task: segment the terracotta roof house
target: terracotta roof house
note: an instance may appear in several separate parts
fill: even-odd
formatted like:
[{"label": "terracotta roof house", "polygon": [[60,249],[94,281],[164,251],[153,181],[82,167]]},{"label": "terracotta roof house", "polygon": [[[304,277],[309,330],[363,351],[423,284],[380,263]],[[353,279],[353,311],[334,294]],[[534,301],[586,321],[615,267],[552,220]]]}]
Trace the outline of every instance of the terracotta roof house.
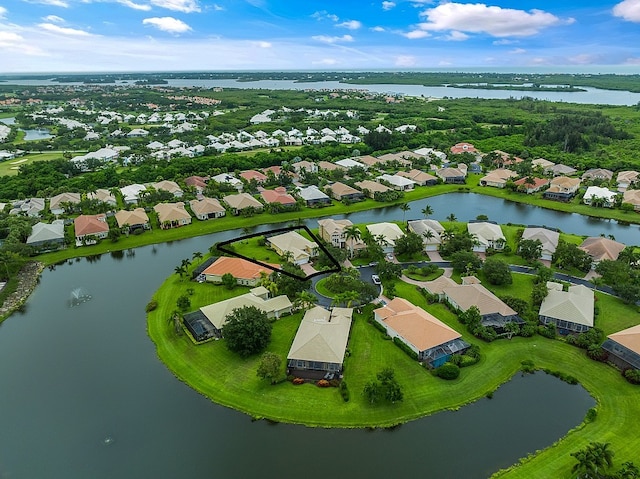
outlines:
[{"label": "terracotta roof house", "polygon": [[268,172],[271,171],[276,177],[280,175],[283,170],[282,170],[281,166],[277,165],[272,166],[268,167],[262,169],[263,172],[268,175]]},{"label": "terracotta roof house", "polygon": [[50,200],[50,209],[51,213],[55,215],[59,215],[65,213],[65,203],[78,204],[81,200],[81,196],[79,193],[75,193],[65,192],[52,197]]},{"label": "terracotta roof house", "polygon": [[473,144],[465,142],[461,142],[454,145],[450,148],[450,152],[453,154],[458,154],[467,152],[470,153],[478,153],[478,151],[474,146]]},{"label": "terracotta roof house", "polygon": [[412,220],[407,222],[407,229],[421,236],[423,240],[425,251],[436,251],[442,242],[441,233],[444,233],[444,228],[437,220],[424,219],[419,220]]},{"label": "terracotta roof house", "polygon": [[226,210],[220,203],[218,199],[205,197],[200,200],[192,199],[189,203],[192,211],[198,220],[205,220],[223,217],[226,215]]},{"label": "terracotta roof house", "polygon": [[118,203],[115,197],[109,190],[105,189],[98,189],[94,191],[96,192],[91,192],[87,194],[87,198],[91,200],[97,200],[110,205],[114,206]]},{"label": "terracotta roof house", "polygon": [[270,269],[247,260],[240,258],[222,256],[202,271],[205,281],[215,283],[221,283],[223,274],[230,274],[235,278],[238,285],[249,286],[253,287],[257,286],[263,272],[268,276],[280,268],[280,265],[268,263],[274,269]]},{"label": "terracotta roof house", "polygon": [[559,232],[540,227],[526,227],[522,235],[522,240],[538,240],[542,243],[541,259],[551,261],[557,247],[559,239]]},{"label": "terracotta roof house", "polygon": [[428,173],[415,169],[413,169],[408,172],[404,171],[399,171],[396,175],[407,178],[415,182],[417,185],[422,186],[428,185],[431,186],[437,184],[438,178]]},{"label": "terracotta roof house", "polygon": [[193,186],[198,193],[203,193],[202,192],[206,187],[207,183],[207,179],[203,177],[199,176],[191,176],[183,180],[187,186]]},{"label": "terracotta roof house", "polygon": [[191,224],[191,215],[187,212],[183,203],[181,201],[176,203],[161,203],[154,206],[154,209],[158,216],[158,220],[162,229],[168,229]]},{"label": "terracotta roof house", "polygon": [[544,170],[546,174],[551,174],[554,176],[568,176],[577,173],[576,169],[566,165],[562,164],[557,164],[549,167]]},{"label": "terracotta roof house", "polygon": [[96,215],[81,215],[74,219],[74,227],[75,231],[76,245],[80,246],[84,244],[94,244],[96,241],[92,238],[103,239],[107,237],[109,232],[109,226],[106,220],[106,214],[98,214]]},{"label": "terracotta roof house", "polygon": [[384,327],[388,335],[393,338],[397,338],[415,352],[420,362],[427,362],[430,367],[439,367],[450,359],[452,355],[462,353],[471,346],[461,339],[461,334],[448,326],[432,315],[421,308],[400,297],[396,297],[383,307],[374,310],[374,320]]},{"label": "terracotta roof house", "polygon": [[161,191],[166,191],[174,195],[174,197],[179,198],[183,196],[183,192],[179,185],[175,181],[163,180],[158,182],[157,182],[152,185],[156,190]]},{"label": "terracotta roof house", "polygon": [[628,189],[624,191],[622,203],[625,204],[625,203],[633,205],[635,211],[640,211],[640,190],[630,190]]},{"label": "terracotta roof house", "polygon": [[545,199],[549,199],[568,202],[575,195],[580,185],[581,180],[577,178],[571,178],[564,176],[559,176],[550,180],[550,187],[544,192],[543,196]]},{"label": "terracotta roof house", "polygon": [[414,189],[415,183],[413,180],[407,178],[402,176],[396,175],[383,174],[376,179],[379,181],[384,181],[390,184],[392,188],[398,191],[409,191]]},{"label": "terracotta roof house", "polygon": [[255,180],[258,184],[262,184],[267,180],[267,176],[263,173],[255,170],[245,170],[240,173],[240,177],[248,181]]},{"label": "terracotta roof house", "polygon": [[370,234],[375,237],[384,237],[384,243],[382,246],[385,253],[393,252],[396,240],[404,235],[404,233],[396,223],[382,222],[383,223],[368,224],[366,227]]},{"label": "terracotta roof house", "polygon": [[51,249],[55,249],[60,246],[64,245],[64,224],[63,220],[55,220],[50,224],[39,222],[33,225],[31,232],[26,241],[27,245],[38,248],[45,246],[51,247]]},{"label": "terracotta roof house", "polygon": [[283,256],[290,252],[294,264],[305,264],[318,254],[318,243],[309,240],[295,231],[290,231],[285,233],[268,237],[267,242],[278,255]]},{"label": "terracotta roof house", "polygon": [[546,325],[551,324],[555,325],[560,334],[577,333],[585,332],[594,326],[594,291],[582,285],[578,285],[570,286],[566,292],[562,290],[562,284],[550,282],[547,285],[549,290],[547,295],[542,302],[539,311],[539,318],[540,322]]},{"label": "terracotta roof house", "polygon": [[327,187],[332,197],[340,201],[346,200],[351,201],[356,201],[360,200],[364,198],[364,194],[360,191],[350,186],[340,182],[335,182]]},{"label": "terracotta roof house", "polygon": [[546,178],[528,177],[524,177],[513,182],[517,187],[519,191],[523,191],[529,194],[540,191],[545,186],[549,185],[550,181]]},{"label": "terracotta roof house", "polygon": [[625,191],[630,185],[634,184],[638,181],[639,173],[635,171],[622,171],[617,174],[617,180],[618,191]]},{"label": "terracotta roof house", "polygon": [[402,166],[407,167],[412,167],[412,161],[406,157],[399,153],[387,153],[382,155],[377,158],[383,163],[381,164],[386,164],[390,162],[396,162]]},{"label": "terracotta roof house", "polygon": [[500,225],[488,222],[469,222],[467,225],[468,232],[478,240],[479,244],[473,246],[473,252],[485,252],[489,249],[502,250],[506,243],[506,239],[501,229]]},{"label": "terracotta roof house", "polygon": [[247,193],[240,193],[233,195],[228,195],[223,197],[223,201],[232,209],[234,215],[238,215],[241,211],[247,208],[254,208],[258,210],[263,210],[263,204],[261,203],[251,195]]},{"label": "terracotta roof house", "polygon": [[144,229],[150,229],[149,218],[143,207],[139,207],[131,211],[123,210],[116,212],[115,217],[118,227],[122,228],[126,225],[128,225],[130,231],[141,228]]},{"label": "terracotta roof house", "polygon": [[524,322],[514,310],[479,283],[473,284],[466,284],[443,288],[444,300],[454,308],[462,311],[466,311],[473,306],[476,306],[480,312],[482,325],[486,327],[491,327],[499,332],[504,330],[504,326],[508,323],[514,322],[520,324]]},{"label": "terracotta roof house", "polygon": [[357,187],[361,189],[364,194],[368,194],[369,198],[375,198],[375,193],[384,193],[392,189],[381,183],[375,181],[369,180],[365,180],[354,183]]},{"label": "terracotta roof house", "polygon": [[602,237],[587,237],[578,248],[586,252],[593,258],[594,266],[602,260],[616,260],[618,257],[621,251],[625,249],[626,245],[611,239]]},{"label": "terracotta roof house", "polygon": [[328,195],[321,191],[316,185],[311,185],[307,187],[299,187],[299,195],[305,202],[306,206],[311,207],[315,206],[330,205],[331,203],[331,199]]},{"label": "terracotta roof house", "polygon": [[329,171],[338,170],[346,170],[346,168],[340,165],[326,161],[323,160],[318,162],[318,168],[321,170]]},{"label": "terracotta roof house", "polygon": [[282,187],[277,187],[273,190],[264,190],[259,192],[266,204],[273,203],[277,203],[282,205],[286,207],[293,207],[297,205],[296,199],[291,195],[287,193],[286,188]]},{"label": "terracotta roof house", "polygon": [[338,374],[342,371],[352,320],[353,309],[334,307],[330,312],[319,305],[306,312],[300,324],[287,356],[288,374],[296,376],[296,371],[323,371]]},{"label": "terracotta roof house", "polygon": [[604,188],[596,186],[589,186],[586,191],[583,197],[583,203],[589,205],[598,205],[611,208],[615,205],[616,199],[618,195],[616,192],[611,191],[607,188]]},{"label": "terracotta roof house", "polygon": [[442,182],[453,184],[466,184],[466,170],[458,168],[444,167],[436,170],[436,175],[444,181]]},{"label": "terracotta roof house", "polygon": [[588,170],[584,172],[582,176],[582,180],[599,180],[608,181],[612,180],[613,176],[613,172],[611,170],[600,168],[594,168]]},{"label": "terracotta roof house", "polygon": [[631,369],[640,369],[640,325],[637,325],[610,335],[607,340],[602,344],[602,348],[608,353],[608,361],[613,363],[622,370]]},{"label": "terracotta roof house", "polygon": [[481,178],[479,184],[482,186],[489,186],[499,188],[504,188],[508,180],[514,177],[518,176],[516,172],[506,169],[499,169],[493,170],[485,176]]}]

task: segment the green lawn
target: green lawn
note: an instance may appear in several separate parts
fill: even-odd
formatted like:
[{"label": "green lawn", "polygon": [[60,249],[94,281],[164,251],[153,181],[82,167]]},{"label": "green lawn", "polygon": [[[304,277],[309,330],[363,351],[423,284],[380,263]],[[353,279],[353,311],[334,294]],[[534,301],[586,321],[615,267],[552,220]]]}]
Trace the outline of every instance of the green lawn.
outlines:
[{"label": "green lawn", "polygon": [[51,153],[38,153],[25,155],[6,161],[0,162],[0,176],[11,176],[19,174],[19,167],[22,165],[27,165],[35,161],[48,161],[64,157],[61,152],[53,152]]},{"label": "green lawn", "polygon": [[280,264],[282,261],[276,252],[266,246],[260,244],[264,237],[256,237],[235,242],[230,245],[236,253],[241,254],[249,258],[260,261],[276,264]]}]

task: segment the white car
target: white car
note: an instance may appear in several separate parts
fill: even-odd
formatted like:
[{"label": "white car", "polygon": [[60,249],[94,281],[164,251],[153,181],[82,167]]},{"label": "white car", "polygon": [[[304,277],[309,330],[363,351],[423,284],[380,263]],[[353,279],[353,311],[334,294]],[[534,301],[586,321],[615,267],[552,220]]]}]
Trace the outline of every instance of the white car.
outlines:
[{"label": "white car", "polygon": [[386,256],[386,259],[389,261],[393,261],[394,259],[394,255],[392,253],[388,253]]},{"label": "white car", "polygon": [[381,283],[381,281],[378,275],[373,274],[371,277],[372,281],[375,285],[380,285]]}]

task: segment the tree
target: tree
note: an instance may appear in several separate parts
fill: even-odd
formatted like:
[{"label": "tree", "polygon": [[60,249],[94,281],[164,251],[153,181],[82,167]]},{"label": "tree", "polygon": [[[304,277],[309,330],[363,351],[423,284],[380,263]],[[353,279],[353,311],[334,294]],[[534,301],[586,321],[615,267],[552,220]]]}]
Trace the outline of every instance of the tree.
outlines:
[{"label": "tree", "polygon": [[265,312],[254,306],[246,306],[234,309],[231,314],[227,316],[223,331],[223,335],[229,349],[237,353],[242,357],[246,357],[264,350],[270,341],[271,337],[272,326]]},{"label": "tree", "polygon": [[403,212],[403,224],[405,220],[406,211],[410,210],[411,208],[409,204],[407,203],[403,203],[399,205],[400,210]]},{"label": "tree", "polygon": [[384,260],[386,261],[381,261],[375,266],[375,270],[382,280],[388,280],[401,277],[402,271],[402,265],[398,263],[391,262]]},{"label": "tree", "polygon": [[354,248],[354,244],[362,238],[361,230],[355,225],[351,225],[344,229],[343,235],[348,246],[349,244],[350,258],[353,258]]},{"label": "tree", "polygon": [[528,262],[532,262],[537,260],[541,257],[542,251],[542,242],[538,239],[534,240],[528,239],[524,239],[519,242],[518,249],[520,256]]},{"label": "tree", "polygon": [[395,378],[395,374],[393,368],[385,368],[378,372],[376,376],[377,380],[373,380],[366,383],[363,390],[363,394],[370,404],[375,404],[379,402],[383,399],[388,402],[393,403],[403,401],[403,392],[401,387]]},{"label": "tree", "polygon": [[422,251],[424,246],[422,237],[415,232],[409,231],[404,235],[396,239],[394,249],[396,254],[401,255],[405,254],[411,256]]},{"label": "tree", "polygon": [[470,251],[460,251],[451,255],[451,265],[455,272],[462,273],[466,273],[468,274],[480,270],[482,265],[482,261],[477,255]]},{"label": "tree", "polygon": [[509,266],[506,262],[494,257],[488,257],[485,261],[482,267],[482,271],[486,279],[493,285],[499,285],[512,284],[512,278]]},{"label": "tree", "polygon": [[457,220],[457,218],[455,214],[453,213],[451,213],[446,217],[447,221],[452,222],[456,222]]},{"label": "tree", "polygon": [[269,380],[271,384],[275,384],[281,375],[281,366],[282,362],[281,357],[274,353],[267,351],[261,357],[257,372],[258,377]]},{"label": "tree", "polygon": [[300,309],[304,311],[313,307],[318,301],[318,297],[312,293],[308,291],[300,291],[297,295],[293,303],[294,309]]},{"label": "tree", "polygon": [[177,298],[176,303],[178,307],[181,311],[186,311],[190,308],[191,304],[191,300],[187,294],[183,294]]},{"label": "tree", "polygon": [[236,286],[237,282],[233,275],[230,273],[226,273],[222,275],[221,279],[222,283],[226,288],[226,289],[231,290]]},{"label": "tree", "polygon": [[425,206],[421,211],[425,218],[427,218],[432,215],[433,215],[433,208],[429,205],[425,205]]}]

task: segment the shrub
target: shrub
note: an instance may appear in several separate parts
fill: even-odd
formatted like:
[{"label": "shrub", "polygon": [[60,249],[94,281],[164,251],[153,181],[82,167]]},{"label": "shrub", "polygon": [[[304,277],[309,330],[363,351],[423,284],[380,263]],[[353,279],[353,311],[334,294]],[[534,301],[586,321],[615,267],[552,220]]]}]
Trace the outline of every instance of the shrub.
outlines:
[{"label": "shrub", "polygon": [[331,386],[330,385],[329,381],[325,380],[326,379],[322,379],[318,381],[317,381],[316,385],[319,387],[323,387],[323,388],[327,387]]},{"label": "shrub", "polygon": [[295,377],[292,382],[295,385],[299,385],[304,384],[305,380],[303,378]]},{"label": "shrub", "polygon": [[457,379],[460,374],[460,368],[456,365],[450,362],[448,362],[435,369],[435,374],[439,377],[446,380],[450,380]]},{"label": "shrub", "polygon": [[533,361],[531,360],[524,360],[522,361],[521,362],[521,371],[524,373],[531,373],[535,372],[535,365]]},{"label": "shrub", "polygon": [[523,337],[529,337],[533,336],[536,332],[538,327],[534,324],[528,323],[527,324],[523,324],[520,329],[520,335]]},{"label": "shrub", "polygon": [[544,326],[540,325],[538,328],[538,333],[543,336],[551,339],[555,339],[556,335],[556,329],[555,325],[551,324]]},{"label": "shrub", "polygon": [[339,387],[340,383],[340,381],[339,380],[334,378],[334,379],[329,380],[329,385],[332,387]]},{"label": "shrub", "polygon": [[155,300],[151,300],[146,306],[145,310],[147,313],[153,311],[157,308],[158,304],[159,303]]},{"label": "shrub", "polygon": [[585,419],[588,422],[594,422],[597,416],[597,409],[595,408],[590,408],[587,412]]},{"label": "shrub", "polygon": [[414,351],[401,340],[397,337],[393,337],[393,342],[411,358],[415,360],[418,360],[418,354]]},{"label": "shrub", "polygon": [[632,369],[628,369],[623,372],[624,377],[628,381],[633,384],[640,384],[640,370]]},{"label": "shrub", "polygon": [[591,359],[597,361],[603,361],[607,358],[607,353],[599,346],[595,344],[590,346],[589,346],[587,350],[587,356]]},{"label": "shrub", "polygon": [[350,394],[346,381],[342,380],[340,384],[339,389],[339,390],[344,402],[348,402],[350,398]]}]

